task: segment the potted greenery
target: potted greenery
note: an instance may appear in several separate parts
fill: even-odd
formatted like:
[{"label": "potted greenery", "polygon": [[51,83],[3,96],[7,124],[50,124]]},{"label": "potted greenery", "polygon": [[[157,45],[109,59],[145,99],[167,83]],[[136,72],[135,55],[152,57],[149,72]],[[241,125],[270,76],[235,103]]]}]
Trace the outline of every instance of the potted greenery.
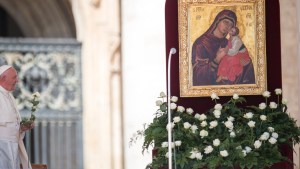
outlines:
[{"label": "potted greenery", "polygon": [[[281,154],[280,145],[287,145],[292,146],[300,142],[300,128],[296,125],[296,121],[287,114],[286,100],[280,101],[282,92],[280,88],[274,91],[278,97],[277,102],[267,102],[270,95],[269,91],[264,92],[265,101],[257,106],[245,106],[246,99],[235,94],[227,103],[221,104],[216,101],[220,98],[214,93],[211,96],[212,100],[217,104],[207,112],[201,114],[195,113],[192,108],[185,108],[176,104],[178,99],[176,96],[171,97],[171,101],[170,108],[172,112],[172,150],[173,166],[179,169],[192,169],[207,168],[211,169],[218,168],[234,168],[261,169],[272,166],[273,164],[284,161],[289,161],[289,159]],[[168,121],[166,96],[162,92],[160,99],[156,103],[159,107],[151,124],[145,126],[144,130],[138,131],[138,136],[144,137],[143,151],[149,149],[153,146],[155,150],[155,155],[152,162],[149,166],[154,169],[158,169],[168,165],[168,129],[167,125]],[[132,142],[137,138],[132,138]]]}]

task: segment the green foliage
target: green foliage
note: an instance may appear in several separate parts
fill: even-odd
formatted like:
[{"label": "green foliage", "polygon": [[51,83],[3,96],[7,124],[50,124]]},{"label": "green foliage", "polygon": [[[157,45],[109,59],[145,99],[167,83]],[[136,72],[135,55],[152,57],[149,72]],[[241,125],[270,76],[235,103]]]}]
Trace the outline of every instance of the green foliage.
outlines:
[{"label": "green foliage", "polygon": [[39,101],[37,100],[40,95],[37,91],[36,94],[35,92],[32,96],[32,100],[31,98],[30,102],[32,105],[31,110],[31,114],[30,118],[23,118],[21,122],[20,123],[21,125],[25,125],[29,126],[34,122],[36,118],[35,113],[37,109],[37,107],[39,103]]},{"label": "green foliage", "polygon": [[[197,169],[203,167],[214,169],[218,167],[227,168],[234,168],[234,166],[239,166],[243,169],[260,169],[271,166],[275,163],[289,160],[280,153],[280,145],[292,145],[300,142],[300,128],[296,125],[296,121],[287,114],[287,107],[285,104],[272,102],[266,106],[268,96],[266,102],[258,106],[245,106],[245,98],[236,96],[223,105],[219,104],[201,115],[193,112],[192,108],[186,108],[176,105],[177,98],[171,105],[172,124],[172,151],[173,165],[176,165],[178,169]],[[151,165],[153,169],[168,165],[168,134],[167,125],[168,121],[167,112],[167,102],[161,102],[152,123],[144,128],[143,132],[139,131],[138,135],[142,135],[144,138],[143,151],[150,149],[152,144],[157,151]],[[281,93],[277,94],[279,99]]]}]

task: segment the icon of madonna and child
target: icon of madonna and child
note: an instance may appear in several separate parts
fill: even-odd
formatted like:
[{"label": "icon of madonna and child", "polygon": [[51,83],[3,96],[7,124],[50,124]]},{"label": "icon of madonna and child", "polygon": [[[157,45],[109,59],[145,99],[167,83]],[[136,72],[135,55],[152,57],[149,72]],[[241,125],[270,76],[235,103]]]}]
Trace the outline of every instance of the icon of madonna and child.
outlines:
[{"label": "icon of madonna and child", "polygon": [[[241,39],[239,35],[239,29],[237,26],[237,17],[234,11],[228,10],[223,10],[217,14],[213,22],[207,31],[195,40],[192,47],[192,56],[193,78],[193,86],[220,85],[252,84],[255,84],[255,77],[253,64],[250,56],[246,47]],[[227,38],[229,34],[229,38]]]}]

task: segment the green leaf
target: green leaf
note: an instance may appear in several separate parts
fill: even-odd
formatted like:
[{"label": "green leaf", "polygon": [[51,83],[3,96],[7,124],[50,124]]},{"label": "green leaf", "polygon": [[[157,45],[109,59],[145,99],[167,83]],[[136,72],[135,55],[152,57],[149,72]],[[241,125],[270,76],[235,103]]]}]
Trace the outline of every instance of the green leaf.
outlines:
[{"label": "green leaf", "polygon": [[167,110],[167,105],[166,104],[162,104],[161,106],[160,104],[160,110],[164,112],[168,111]]},{"label": "green leaf", "polygon": [[156,127],[158,128],[154,128],[152,132],[152,135],[157,135],[159,134],[164,130],[166,129],[164,128]]}]

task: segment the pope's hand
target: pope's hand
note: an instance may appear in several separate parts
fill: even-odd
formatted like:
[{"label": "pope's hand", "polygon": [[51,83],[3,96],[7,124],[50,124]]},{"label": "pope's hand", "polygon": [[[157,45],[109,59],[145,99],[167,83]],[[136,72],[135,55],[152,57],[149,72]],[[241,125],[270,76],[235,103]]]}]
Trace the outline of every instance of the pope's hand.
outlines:
[{"label": "pope's hand", "polygon": [[33,129],[35,127],[35,123],[34,122],[29,125],[21,124],[20,128],[20,132],[24,132],[28,130]]}]

